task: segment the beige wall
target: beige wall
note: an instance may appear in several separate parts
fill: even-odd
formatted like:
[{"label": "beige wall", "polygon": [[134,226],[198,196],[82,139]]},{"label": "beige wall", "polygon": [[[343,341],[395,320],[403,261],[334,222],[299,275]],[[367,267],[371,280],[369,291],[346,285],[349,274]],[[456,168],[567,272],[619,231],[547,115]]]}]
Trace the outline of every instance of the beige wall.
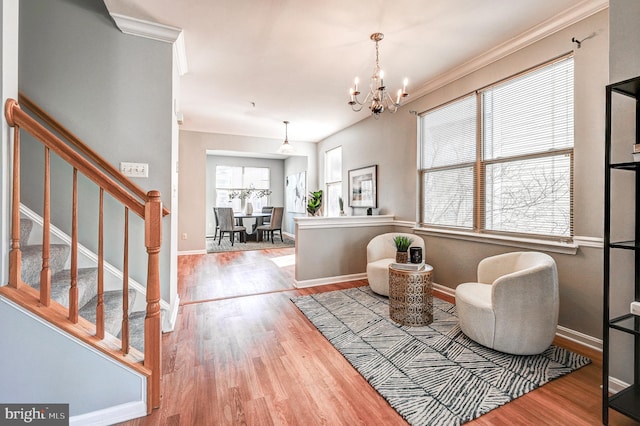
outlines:
[{"label": "beige wall", "polygon": [[[596,33],[593,37],[583,43],[581,48],[575,50],[575,234],[590,243],[580,246],[575,255],[551,253],[559,266],[561,294],[560,325],[596,338],[601,336],[603,183],[604,87],[608,82],[608,11],[603,11],[501,59],[406,105],[395,115],[385,115],[378,120],[367,119],[320,142],[318,149],[319,154],[338,145],[343,146],[343,172],[365,165],[378,164],[379,213],[394,214],[399,221],[416,222],[417,160],[417,118],[408,111],[425,111],[519,72],[571,51],[574,47],[571,38]],[[461,282],[474,281],[477,263],[483,258],[495,254],[519,249],[511,246],[467,241],[439,236],[426,236],[426,260],[435,267],[435,282],[453,289]],[[345,195],[347,182],[345,177],[343,188]]]},{"label": "beige wall", "polygon": [[[178,252],[204,252],[206,248],[206,227],[207,223],[206,184],[207,150],[232,151],[244,156],[248,153],[263,154],[274,154],[282,143],[282,140],[186,131],[181,131],[179,145],[179,189],[178,204],[179,208],[178,227],[178,237],[187,234],[188,239],[179,239]],[[316,147],[314,143],[290,141],[297,151],[295,155],[289,159],[285,160],[285,177],[292,168],[299,168],[301,163],[306,163],[307,178],[309,187],[316,187],[318,182],[317,169]]]}]

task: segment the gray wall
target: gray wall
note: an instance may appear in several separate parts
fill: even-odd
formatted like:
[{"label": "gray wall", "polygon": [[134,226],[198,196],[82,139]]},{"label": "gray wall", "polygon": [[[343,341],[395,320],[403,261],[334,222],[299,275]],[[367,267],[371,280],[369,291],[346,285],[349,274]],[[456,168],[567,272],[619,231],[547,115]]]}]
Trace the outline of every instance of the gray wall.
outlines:
[{"label": "gray wall", "polygon": [[20,327],[0,326],[0,342],[18,342],[22,350],[16,351],[13,344],[0,344],[0,356],[3,361],[2,376],[3,386],[0,386],[0,400],[4,403],[70,403],[70,416],[77,416],[99,410],[106,410],[122,404],[138,403],[142,411],[139,415],[144,415],[146,396],[143,391],[147,379],[115,361],[110,359],[98,351],[83,344],[40,319],[28,314],[16,305],[0,296],[0,324],[20,324]]},{"label": "gray wall", "polygon": [[[339,145],[343,147],[343,172],[345,177],[347,170],[378,163],[379,169],[378,181],[379,213],[395,215],[397,220],[409,223],[416,221],[417,179],[416,167],[417,163],[417,119],[409,110],[425,111],[531,67],[571,51],[574,47],[571,39],[580,35],[597,34],[575,50],[575,221],[575,234],[584,240],[595,242],[580,247],[575,255],[551,253],[557,262],[560,273],[560,325],[597,338],[601,336],[602,251],[601,247],[602,221],[604,106],[603,88],[608,81],[608,12],[603,11],[473,72],[406,105],[395,115],[384,114],[379,120],[369,118],[320,142],[318,148],[320,162],[325,151]],[[424,236],[426,244],[426,260],[435,267],[434,279],[437,283],[454,289],[459,283],[475,280],[477,263],[482,259],[490,255],[519,249],[508,245],[456,239],[442,235],[438,236]],[[342,189],[345,194],[347,182],[345,178]]]},{"label": "gray wall", "polygon": [[[640,76],[640,54],[637,49],[640,42],[640,2],[633,0],[610,0],[609,84]],[[611,238],[615,240],[622,238],[633,239],[635,210],[631,195],[635,190],[633,177],[613,171],[612,176],[612,201],[615,207],[612,211],[612,221]],[[633,253],[612,249],[611,278],[611,316],[614,317],[629,312],[629,304],[634,298],[633,288],[634,282],[634,262]],[[613,161],[630,161],[629,153],[635,137],[635,102],[618,95],[613,95],[613,133],[614,153]],[[633,383],[633,337],[612,330],[610,347],[612,360],[610,375],[619,378],[628,383]]]},{"label": "gray wall", "polygon": [[[349,208],[348,197],[348,171],[377,164],[377,182],[378,208],[373,210],[374,214],[395,215],[397,219],[415,221],[416,197],[416,157],[417,153],[416,140],[416,117],[407,111],[414,108],[410,105],[400,109],[395,115],[384,113],[377,120],[369,118],[341,131],[318,144],[318,170],[324,171],[325,152],[342,145],[342,166],[343,198],[345,202],[345,212],[349,215],[366,215],[366,208]],[[321,187],[324,187],[324,174],[320,173]]]},{"label": "gray wall", "polygon": [[[133,179],[145,191],[155,189],[161,191],[163,203],[171,210],[173,96],[172,91],[173,52],[170,44],[122,34],[114,24],[101,0],[55,0],[44,2],[36,0],[21,0],[20,5],[20,89],[108,161],[118,167],[120,161],[149,163],[149,179]],[[25,138],[22,176],[23,182],[22,201],[36,213],[42,214],[42,148]],[[52,222],[66,232],[70,231],[70,200],[71,170],[54,159],[52,163],[53,198]],[[85,179],[81,179],[79,237],[83,244],[95,251],[97,231],[97,189]],[[106,260],[117,266],[121,265],[123,209],[107,198],[106,217],[109,225],[105,232],[107,242],[115,246],[105,246]],[[130,272],[132,277],[142,283],[146,282],[146,253],[144,247],[144,227],[140,220],[130,219]],[[171,230],[169,217],[165,217],[161,258],[162,299],[169,299]]]}]

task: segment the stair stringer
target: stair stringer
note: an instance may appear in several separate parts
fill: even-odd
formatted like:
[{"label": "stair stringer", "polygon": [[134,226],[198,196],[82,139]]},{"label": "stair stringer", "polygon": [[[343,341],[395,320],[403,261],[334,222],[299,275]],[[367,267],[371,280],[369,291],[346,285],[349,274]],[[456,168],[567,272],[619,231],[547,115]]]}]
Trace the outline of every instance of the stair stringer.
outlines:
[{"label": "stair stringer", "polygon": [[23,403],[27,401],[40,401],[52,403],[69,403],[70,425],[109,425],[140,417],[147,416],[147,376],[112,358],[44,320],[0,294],[0,323],[7,325],[0,328],[0,357],[3,361],[0,365],[0,373],[3,383],[0,387],[0,400],[6,403]]},{"label": "stair stringer", "polygon": [[[23,217],[30,219],[34,224],[29,237],[28,244],[36,244],[41,243],[42,239],[43,220],[39,215],[23,204],[20,204],[20,212]],[[104,264],[104,291],[122,290],[123,273],[118,268],[105,261]],[[146,287],[134,279],[130,277],[128,282],[130,290],[134,290],[141,296],[135,298],[135,302],[132,308],[132,312],[141,311],[146,310]],[[81,244],[78,244],[78,268],[91,267],[96,267],[98,262],[98,256],[93,252]],[[51,237],[51,243],[59,243],[71,245],[71,237],[52,224],[50,225]],[[169,304],[165,301],[161,299],[160,304],[161,310],[165,312],[171,312]],[[65,269],[70,269],[70,259],[65,265]],[[163,330],[168,330],[163,326]]]}]

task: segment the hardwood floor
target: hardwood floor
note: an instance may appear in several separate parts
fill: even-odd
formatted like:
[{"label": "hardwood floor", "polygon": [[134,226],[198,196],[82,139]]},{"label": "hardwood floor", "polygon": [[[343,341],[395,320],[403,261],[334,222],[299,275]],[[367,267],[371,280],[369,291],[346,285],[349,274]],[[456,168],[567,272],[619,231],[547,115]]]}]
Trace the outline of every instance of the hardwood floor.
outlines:
[{"label": "hardwood floor", "polygon": [[[299,290],[292,287],[294,266],[290,264],[293,248],[263,251],[181,256],[179,262],[179,288],[181,304],[175,331],[163,336],[163,397],[161,407],[149,416],[124,423],[131,426],[164,425],[402,425],[407,424],[346,360],[328,342],[288,299],[293,296],[367,285],[366,280]],[[474,425],[600,425],[600,365],[595,362],[590,365],[550,383],[469,423]],[[611,410],[610,425],[635,425],[639,424]],[[563,342],[556,342],[573,350],[579,349]],[[582,353],[593,358],[598,353]]]}]

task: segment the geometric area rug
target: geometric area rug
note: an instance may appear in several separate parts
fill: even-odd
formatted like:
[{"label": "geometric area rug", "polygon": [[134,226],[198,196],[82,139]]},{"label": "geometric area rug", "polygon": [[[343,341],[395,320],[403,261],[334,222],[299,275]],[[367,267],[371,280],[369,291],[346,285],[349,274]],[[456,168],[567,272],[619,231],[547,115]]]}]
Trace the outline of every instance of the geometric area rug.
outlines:
[{"label": "geometric area rug", "polygon": [[540,355],[516,356],[495,351],[478,344],[466,337],[460,330],[455,305],[433,297],[433,323],[427,326],[401,326],[389,318],[388,298],[376,294],[366,286],[292,298],[291,300],[325,337],[401,416],[412,425],[459,425],[472,420],[555,379],[591,363],[590,359],[553,345]]}]

